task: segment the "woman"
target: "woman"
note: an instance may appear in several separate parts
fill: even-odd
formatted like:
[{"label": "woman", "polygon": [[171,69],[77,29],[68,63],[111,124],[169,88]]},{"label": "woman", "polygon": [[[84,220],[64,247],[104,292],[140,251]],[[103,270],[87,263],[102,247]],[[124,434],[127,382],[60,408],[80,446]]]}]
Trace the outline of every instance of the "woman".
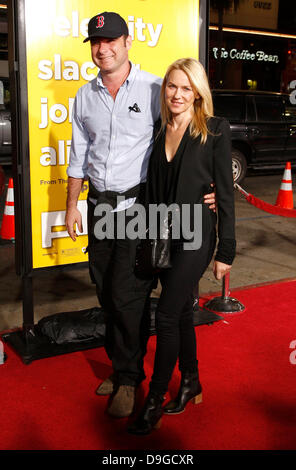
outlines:
[{"label": "woman", "polygon": [[[213,117],[213,105],[207,77],[203,66],[194,58],[179,59],[169,67],[163,81],[161,96],[161,107],[162,123],[149,164],[147,190],[149,204],[176,203],[182,209],[184,204],[190,205],[192,222],[194,204],[202,203],[204,195],[208,191],[210,183],[214,181],[216,186],[218,215],[218,233],[219,241],[215,257],[213,269],[216,279],[220,279],[230,270],[235,254],[234,205],[230,134],[229,124],[225,119]],[[162,414],[176,414],[184,411],[187,401],[194,399],[196,404],[201,401],[201,385],[199,381],[195,332],[193,324],[192,293],[209,264],[213,256],[216,244],[216,228],[217,216],[206,205],[202,204],[202,243],[199,249],[186,250],[182,233],[179,240],[172,240],[171,259],[172,268],[161,270],[160,277],[162,289],[156,314],[156,326],[157,342],[153,374],[147,399],[137,419],[128,430],[135,434],[146,434],[159,425]],[[181,375],[181,384],[177,397],[162,408],[166,390],[178,358]]]}]

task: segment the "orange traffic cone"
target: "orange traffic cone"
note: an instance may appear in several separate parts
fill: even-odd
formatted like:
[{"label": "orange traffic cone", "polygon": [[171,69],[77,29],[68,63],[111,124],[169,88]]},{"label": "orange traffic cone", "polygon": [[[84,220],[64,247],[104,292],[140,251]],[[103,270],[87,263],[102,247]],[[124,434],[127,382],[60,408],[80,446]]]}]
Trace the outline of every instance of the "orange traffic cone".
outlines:
[{"label": "orange traffic cone", "polygon": [[293,204],[293,194],[292,185],[291,166],[291,162],[287,162],[285,168],[281,184],[276,203],[275,205],[280,207],[289,209],[293,209],[294,205]]},{"label": "orange traffic cone", "polygon": [[6,199],[4,212],[1,229],[0,236],[2,239],[11,240],[15,240],[15,231],[14,208],[14,197],[13,184],[13,180],[11,177],[9,180],[7,195]]}]

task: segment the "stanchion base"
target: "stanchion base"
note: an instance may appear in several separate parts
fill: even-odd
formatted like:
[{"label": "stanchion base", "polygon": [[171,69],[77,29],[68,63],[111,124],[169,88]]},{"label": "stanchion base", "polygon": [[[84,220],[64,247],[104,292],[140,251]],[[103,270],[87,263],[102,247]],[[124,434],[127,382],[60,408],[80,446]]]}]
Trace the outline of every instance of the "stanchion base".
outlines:
[{"label": "stanchion base", "polygon": [[33,337],[26,337],[25,333],[21,330],[2,335],[3,340],[13,348],[21,358],[24,364],[28,365],[35,360],[47,358],[55,356],[74,352],[103,346],[103,341],[100,339],[92,339],[88,341],[83,341],[75,343],[60,344],[52,343],[48,338],[43,335],[38,333],[38,327],[36,327],[36,335]]},{"label": "stanchion base", "polygon": [[204,309],[199,306],[198,305],[195,309],[194,307],[193,316],[193,325],[196,326],[207,324],[207,325],[211,325],[215,322],[223,320],[223,317],[212,312],[208,310]]},{"label": "stanchion base", "polygon": [[206,302],[204,306],[209,310],[216,312],[227,313],[235,313],[243,311],[246,307],[236,299],[235,298],[227,297],[216,297]]}]

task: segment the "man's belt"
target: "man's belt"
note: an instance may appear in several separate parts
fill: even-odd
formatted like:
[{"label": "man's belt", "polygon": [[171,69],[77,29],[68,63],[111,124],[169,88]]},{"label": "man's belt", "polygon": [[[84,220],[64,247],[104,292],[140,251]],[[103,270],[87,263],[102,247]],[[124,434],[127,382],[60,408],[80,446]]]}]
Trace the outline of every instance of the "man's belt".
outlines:
[{"label": "man's belt", "polygon": [[141,183],[131,188],[124,192],[109,191],[109,190],[102,192],[98,191],[89,179],[89,190],[88,197],[97,200],[97,204],[101,204],[106,203],[111,205],[113,209],[117,206],[118,202],[117,198],[119,197],[127,199],[130,198],[138,197],[140,201],[143,201],[145,189],[145,183]]}]

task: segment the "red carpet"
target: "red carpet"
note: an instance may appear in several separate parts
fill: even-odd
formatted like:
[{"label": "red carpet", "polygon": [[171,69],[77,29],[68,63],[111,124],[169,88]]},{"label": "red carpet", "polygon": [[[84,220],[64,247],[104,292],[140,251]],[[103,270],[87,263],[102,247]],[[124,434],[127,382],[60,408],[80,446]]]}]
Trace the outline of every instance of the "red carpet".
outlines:
[{"label": "red carpet", "polygon": [[[0,365],[1,416],[0,449],[13,450],[76,450],[122,449],[247,450],[287,450],[296,449],[296,395],[296,366],[291,359],[295,355],[289,345],[296,339],[296,280],[241,290],[232,291],[231,295],[239,300],[247,307],[244,312],[224,315],[224,320],[210,325],[196,327],[201,379],[203,386],[203,404],[194,406],[190,402],[184,414],[164,417],[161,429],[145,437],[132,436],[126,433],[127,420],[112,420],[106,413],[107,397],[96,397],[94,392],[99,382],[110,373],[110,365],[103,348],[44,359],[25,365],[12,349],[5,345],[8,358],[4,365]],[[151,337],[146,362],[147,379],[140,390],[140,402],[145,394],[152,369],[155,346],[155,337]],[[176,393],[179,381],[177,370],[170,384],[170,393]]]}]

